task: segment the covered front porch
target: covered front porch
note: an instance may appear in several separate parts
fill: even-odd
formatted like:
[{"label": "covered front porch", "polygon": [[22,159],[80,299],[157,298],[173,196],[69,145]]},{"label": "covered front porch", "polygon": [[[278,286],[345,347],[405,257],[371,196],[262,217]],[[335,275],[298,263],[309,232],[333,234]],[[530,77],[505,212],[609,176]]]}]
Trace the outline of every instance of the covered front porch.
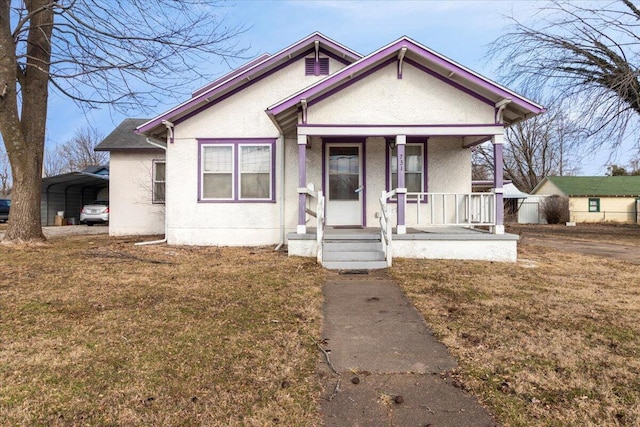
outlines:
[{"label": "covered front porch", "polygon": [[[298,166],[297,176],[291,173],[288,186],[289,202],[297,195],[297,218],[287,238],[290,255],[315,256],[324,266],[347,257],[356,265],[390,266],[394,257],[467,259],[516,261],[517,236],[504,235],[503,214],[503,138],[505,127],[543,112],[542,107],[407,38],[402,38],[267,108],[267,113],[287,142],[288,164]],[[494,156],[493,187],[490,193],[472,193],[471,153],[474,147],[485,142],[492,142]],[[340,233],[345,229],[361,229],[359,233]],[[296,194],[291,182],[297,178]]]},{"label": "covered front porch", "polygon": [[[314,134],[328,131],[301,126],[298,130],[298,220],[296,232],[287,234],[289,255],[316,257],[319,263],[329,268],[383,268],[391,266],[394,257],[412,258],[463,259],[514,262],[517,258],[517,236],[504,234],[502,188],[503,182],[502,167],[494,170],[494,187],[490,192],[476,193],[470,192],[470,149],[481,140],[492,140],[497,165],[502,165],[502,126],[478,127],[462,129],[443,127],[439,135],[431,128],[431,135],[398,135],[382,137],[358,129],[359,137]],[[433,148],[432,143],[446,147],[446,153],[467,152],[466,160],[457,159],[448,169],[426,161],[428,148]],[[386,154],[385,169],[365,172],[365,159],[372,163]],[[320,178],[321,186],[307,181],[308,167],[313,171],[314,181]],[[308,153],[314,150],[311,138],[321,146],[309,160]],[[449,154],[438,157],[432,149],[431,161],[447,159]],[[469,190],[464,192],[435,192],[453,188]],[[339,143],[362,139],[361,148],[353,143]],[[322,173],[318,175],[318,158],[321,158]],[[387,188],[396,186],[387,192],[382,177],[386,175]],[[419,148],[412,154],[407,148],[411,146]],[[343,149],[353,145],[353,153]],[[403,126],[404,131],[420,132]],[[428,186],[436,191],[426,191]],[[328,209],[328,201],[334,205]],[[367,156],[361,154],[366,148]]]}]

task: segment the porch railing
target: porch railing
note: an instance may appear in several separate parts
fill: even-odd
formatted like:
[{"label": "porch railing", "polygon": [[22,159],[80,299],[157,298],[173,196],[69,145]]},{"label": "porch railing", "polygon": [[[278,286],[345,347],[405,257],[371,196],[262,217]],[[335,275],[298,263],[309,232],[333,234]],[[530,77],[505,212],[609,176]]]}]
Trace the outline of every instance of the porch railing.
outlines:
[{"label": "porch railing", "polygon": [[379,219],[380,225],[381,241],[383,244],[383,249],[386,261],[389,268],[392,264],[392,225],[389,219],[389,212],[388,199],[396,195],[396,189],[389,192],[383,191],[379,200],[381,209]]},{"label": "porch railing", "polygon": [[495,226],[495,193],[423,193],[407,192],[407,202],[406,206],[407,218],[415,209],[416,224],[421,225],[437,225],[460,226]]},{"label": "porch railing", "polygon": [[[311,216],[316,218],[316,226],[317,262],[321,264],[323,255],[322,244],[324,239],[325,219],[325,198],[322,191],[315,191],[315,187],[312,183],[308,183],[306,191],[306,213]],[[316,199],[315,208],[315,212],[311,208],[313,205],[313,199]]]}]

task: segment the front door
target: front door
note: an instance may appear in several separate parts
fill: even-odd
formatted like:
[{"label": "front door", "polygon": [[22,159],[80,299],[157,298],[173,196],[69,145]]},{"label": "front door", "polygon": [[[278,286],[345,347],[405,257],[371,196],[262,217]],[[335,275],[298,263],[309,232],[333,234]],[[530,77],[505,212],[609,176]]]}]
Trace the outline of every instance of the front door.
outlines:
[{"label": "front door", "polygon": [[331,143],[326,145],[325,159],[326,163],[325,185],[326,203],[326,224],[330,226],[363,226],[363,205],[364,197],[362,144],[347,144]]}]

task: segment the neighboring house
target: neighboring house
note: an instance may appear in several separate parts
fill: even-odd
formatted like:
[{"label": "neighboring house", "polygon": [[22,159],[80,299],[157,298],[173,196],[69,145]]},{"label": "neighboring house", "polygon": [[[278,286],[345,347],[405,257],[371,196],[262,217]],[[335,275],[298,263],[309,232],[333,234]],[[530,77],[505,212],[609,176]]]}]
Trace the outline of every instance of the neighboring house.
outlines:
[{"label": "neighboring house", "polygon": [[165,149],[163,145],[152,145],[147,142],[148,137],[135,133],[135,129],[140,125],[148,121],[148,119],[133,119],[126,119],[96,147],[97,151],[110,151],[111,181],[109,193],[110,204],[109,223],[109,231],[111,235],[132,235],[137,234],[146,235],[161,234],[165,233],[164,212],[164,179]]},{"label": "neighboring house", "polygon": [[[134,179],[152,183],[153,163],[166,148],[166,202],[164,206],[166,238],[169,244],[200,245],[288,245],[289,254],[315,257],[328,267],[330,258],[347,255],[328,254],[347,238],[372,238],[388,264],[393,256],[414,257],[515,260],[517,236],[504,234],[502,207],[502,168],[497,169],[493,193],[471,194],[471,150],[475,145],[492,140],[496,157],[501,159],[504,127],[543,112],[543,107],[404,36],[365,57],[317,32],[273,55],[263,55],[194,92],[192,97],[157,117],[138,125],[137,132],[145,136],[128,146],[100,144],[100,148],[111,151],[112,181],[111,204],[125,204]],[[146,202],[137,215],[110,224],[110,234],[117,235],[145,229],[139,219],[153,216],[141,212],[155,206]],[[386,214],[394,232],[381,241],[380,218]],[[493,234],[470,230],[483,226]],[[149,143],[144,156],[140,154],[145,140]],[[153,194],[147,189],[147,202]]]},{"label": "neighboring house", "polygon": [[569,197],[570,221],[575,222],[599,222],[603,221],[622,222],[630,222],[634,223],[638,221],[637,205],[640,200],[640,176],[598,176],[590,177],[564,176],[562,177],[545,177],[532,191],[531,195],[557,195]]},{"label": "neighboring house", "polygon": [[110,171],[108,166],[90,166],[81,171],[62,174],[43,178],[41,188],[41,225],[46,226],[55,225],[55,218],[58,212],[62,212],[66,221],[71,224],[79,224],[80,212],[83,206],[96,200],[108,200],[109,194],[109,177]]}]

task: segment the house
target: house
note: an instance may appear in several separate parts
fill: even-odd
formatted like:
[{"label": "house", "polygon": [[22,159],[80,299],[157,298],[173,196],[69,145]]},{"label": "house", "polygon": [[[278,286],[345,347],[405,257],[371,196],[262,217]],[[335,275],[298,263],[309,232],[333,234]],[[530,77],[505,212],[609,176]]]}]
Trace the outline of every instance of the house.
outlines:
[{"label": "house", "polygon": [[150,235],[163,234],[165,230],[164,201],[164,182],[165,144],[148,144],[146,136],[135,133],[137,126],[147,123],[148,119],[128,118],[121,123],[95,147],[97,151],[109,151],[111,172],[110,194],[109,231],[112,236],[133,235]]},{"label": "house", "polygon": [[87,167],[81,171],[72,172],[43,178],[41,186],[41,226],[51,226],[55,224],[55,218],[58,212],[63,212],[63,216],[68,224],[79,224],[81,210],[83,206],[97,200],[108,200],[109,194],[109,180],[110,168],[105,165],[96,165]]},{"label": "house", "polygon": [[[142,137],[131,150],[120,143],[110,149],[112,166],[112,207],[130,193],[134,181],[148,182],[148,188],[162,182],[166,197],[164,205],[165,237],[170,245],[287,245],[289,254],[315,257],[328,268],[353,267],[374,268],[390,265],[392,256],[515,261],[517,237],[504,233],[502,205],[502,167],[495,171],[494,187],[491,193],[474,194],[471,187],[471,149],[478,144],[492,140],[497,164],[501,164],[504,127],[544,112],[541,106],[405,36],[365,56],[317,32],[272,55],[265,54],[192,93],[192,97],[159,116],[138,125],[136,132]],[[140,221],[129,226],[125,220],[111,222],[110,234],[151,232]],[[147,189],[145,207],[152,210],[152,192]],[[165,159],[159,176],[152,166]],[[359,244],[371,240],[367,248],[347,242],[352,238]],[[137,146],[145,138],[147,149]],[[146,165],[134,168],[134,162]]]},{"label": "house", "polygon": [[531,195],[557,195],[569,197],[570,222],[601,222],[605,221],[618,222],[629,222],[634,223],[638,222],[638,201],[640,201],[640,176],[564,176],[558,177],[550,176],[544,178],[532,191]]}]

